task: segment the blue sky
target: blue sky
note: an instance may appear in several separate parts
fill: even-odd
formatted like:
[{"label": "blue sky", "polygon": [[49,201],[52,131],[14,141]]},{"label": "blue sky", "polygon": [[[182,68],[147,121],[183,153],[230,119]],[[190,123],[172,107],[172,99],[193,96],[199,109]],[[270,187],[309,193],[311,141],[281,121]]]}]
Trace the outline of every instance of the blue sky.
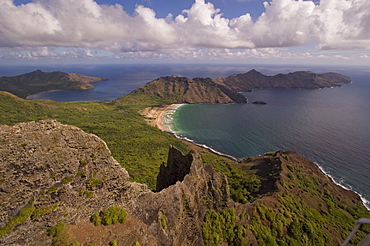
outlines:
[{"label": "blue sky", "polygon": [[82,62],[90,61],[101,62],[212,62],[308,63],[370,65],[370,0],[324,0],[318,1],[304,0],[273,0],[267,1],[253,0],[88,0],[0,0],[0,63],[67,61]]},{"label": "blue sky", "polygon": [[[178,15],[185,9],[189,9],[194,2],[193,0],[126,0],[95,0],[99,4],[106,4],[110,5],[121,4],[128,13],[132,15],[134,12],[136,5],[142,5],[151,8],[155,11],[158,18],[165,18],[170,12],[174,15]],[[213,1],[206,1],[213,3],[215,7],[221,9],[224,17],[229,18],[234,18],[242,15],[246,13],[250,13],[254,18],[258,18],[262,13],[265,9],[263,4],[264,0],[244,0],[239,1],[233,0],[217,0]],[[27,0],[15,0],[14,4],[18,5],[23,4],[27,4],[33,1]]]}]

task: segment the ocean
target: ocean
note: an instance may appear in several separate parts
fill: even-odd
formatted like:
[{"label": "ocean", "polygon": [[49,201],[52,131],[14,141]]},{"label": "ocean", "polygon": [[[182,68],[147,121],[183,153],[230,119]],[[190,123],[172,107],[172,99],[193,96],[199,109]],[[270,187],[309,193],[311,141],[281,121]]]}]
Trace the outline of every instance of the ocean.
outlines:
[{"label": "ocean", "polygon": [[290,89],[256,90],[250,93],[243,93],[250,103],[257,100],[265,101],[268,105],[240,104],[219,105],[212,104],[184,105],[166,114],[168,127],[178,136],[238,160],[248,157],[282,149],[295,151],[313,161],[338,184],[361,195],[365,205],[370,209],[370,185],[368,181],[370,173],[370,69],[366,67],[305,66],[267,65],[203,65],[179,64],[175,65],[157,64],[148,65],[101,65],[17,66],[0,66],[0,76],[11,76],[39,69],[46,71],[53,71],[57,70],[107,78],[108,81],[94,83],[95,89],[86,91],[59,91],[43,93],[31,96],[32,99],[43,98],[59,101],[96,100],[113,100],[158,77],[175,74],[190,77],[223,77],[236,73],[244,73],[254,68],[258,71],[268,75],[304,70],[308,70],[319,73],[324,72],[338,72],[351,77],[352,83],[338,87],[312,90],[302,89]]}]

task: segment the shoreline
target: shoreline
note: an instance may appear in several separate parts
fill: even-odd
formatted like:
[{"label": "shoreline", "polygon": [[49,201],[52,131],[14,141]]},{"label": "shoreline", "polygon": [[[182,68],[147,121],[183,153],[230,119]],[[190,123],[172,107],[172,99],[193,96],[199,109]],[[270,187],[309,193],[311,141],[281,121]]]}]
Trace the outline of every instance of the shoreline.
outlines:
[{"label": "shoreline", "polygon": [[[138,113],[142,114],[145,117],[148,124],[152,126],[156,127],[162,131],[167,132],[173,135],[177,138],[186,142],[193,145],[206,150],[216,155],[224,157],[234,161],[238,162],[238,159],[234,157],[215,150],[212,148],[204,144],[197,144],[194,140],[184,137],[180,136],[174,132],[165,124],[166,122],[165,115],[171,110],[176,110],[180,107],[186,104],[173,104],[169,105],[164,105],[162,106],[146,108]],[[359,196],[365,208],[370,212],[370,201],[363,197],[360,193],[345,185],[341,183],[336,181],[334,177],[324,170],[325,169],[316,162],[313,163],[319,168],[322,173],[328,177],[332,182],[338,186],[355,193]]]},{"label": "shoreline", "polygon": [[179,136],[179,135],[174,132],[165,124],[166,122],[165,116],[168,112],[169,111],[173,110],[174,111],[176,110],[183,105],[187,105],[185,104],[170,104],[172,105],[167,105],[151,107],[145,108],[146,109],[140,111],[139,113],[145,117],[145,121],[150,125],[154,127],[156,127],[162,131],[166,132],[171,134],[177,138],[191,144],[206,150],[216,155],[230,159],[230,160],[238,162],[238,159],[230,155],[222,153],[204,144],[199,144],[195,142],[195,141],[188,138]]},{"label": "shoreline", "polygon": [[316,162],[313,163],[319,168],[321,172],[329,178],[333,183],[342,188],[346,190],[351,191],[358,195],[360,198],[362,202],[362,203],[369,212],[370,210],[370,201],[365,198],[364,197],[363,195],[353,189],[351,186],[343,184],[340,182],[336,181],[334,177],[328,172],[325,171],[323,167]]},{"label": "shoreline", "polygon": [[166,122],[164,117],[168,111],[173,110],[175,110],[185,104],[173,104],[169,105],[165,105],[156,107],[149,107],[142,110],[139,113],[144,116],[147,123],[152,126],[156,127],[161,130],[167,132],[171,132],[165,124]]}]

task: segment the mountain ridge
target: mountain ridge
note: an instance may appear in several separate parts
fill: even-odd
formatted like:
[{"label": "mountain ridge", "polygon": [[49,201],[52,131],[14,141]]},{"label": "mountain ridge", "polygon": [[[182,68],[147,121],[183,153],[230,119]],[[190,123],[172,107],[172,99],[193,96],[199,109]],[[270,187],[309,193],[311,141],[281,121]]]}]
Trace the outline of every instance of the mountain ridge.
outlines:
[{"label": "mountain ridge", "polygon": [[285,74],[279,74],[272,76],[265,75],[253,69],[246,73],[231,75],[225,78],[203,78],[197,77],[192,79],[177,75],[161,77],[142,86],[123,97],[141,100],[153,100],[169,104],[178,103],[220,103],[224,104],[231,103],[247,103],[246,98],[239,92],[247,92],[256,89],[291,88],[316,89],[328,87],[336,87],[342,84],[351,82],[350,78],[338,73],[328,73],[318,74],[308,71],[301,71]]},{"label": "mountain ridge", "polygon": [[4,76],[0,77],[0,90],[9,92],[22,98],[26,98],[30,95],[35,94],[42,92],[54,90],[85,90],[94,88],[91,83],[96,82],[107,80],[108,79],[87,76],[74,73],[67,73],[59,71],[49,72],[44,72],[40,70],[37,70],[32,72],[16,76]]}]

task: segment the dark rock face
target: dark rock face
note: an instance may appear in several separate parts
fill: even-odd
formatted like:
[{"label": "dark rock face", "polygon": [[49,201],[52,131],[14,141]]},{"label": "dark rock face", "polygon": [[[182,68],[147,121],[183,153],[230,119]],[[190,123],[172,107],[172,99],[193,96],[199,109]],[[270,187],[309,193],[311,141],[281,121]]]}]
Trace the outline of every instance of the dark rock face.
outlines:
[{"label": "dark rock face", "polygon": [[[265,245],[261,239],[265,237],[254,230],[263,227],[273,240],[284,242],[290,238],[290,228],[296,223],[303,224],[308,221],[306,211],[314,215],[319,219],[313,221],[316,232],[323,232],[325,236],[316,236],[317,240],[327,239],[327,245],[339,245],[343,240],[342,236],[345,231],[349,233],[356,218],[363,207],[359,196],[334,184],[314,163],[294,152],[279,151],[245,159],[238,163],[243,170],[257,176],[261,182],[261,188],[255,191],[260,197],[251,203],[241,204],[231,201],[228,183],[226,175],[216,172],[209,164],[204,164],[198,152],[192,151],[186,155],[175,149],[170,147],[167,165],[162,165],[158,178],[158,192],[149,191],[145,185],[129,182],[129,174],[112,157],[105,143],[95,135],[88,134],[76,127],[61,124],[53,120],[22,123],[12,126],[0,125],[0,245],[51,245],[53,240],[47,234],[48,228],[62,222],[67,224],[69,235],[66,246],[78,240],[83,246],[92,243],[99,245],[108,245],[113,239],[126,245],[133,245],[137,240],[142,245],[205,245],[201,226],[207,212],[211,209],[219,212],[230,207],[235,213],[235,223],[245,228],[245,235],[240,235],[252,245]],[[96,226],[89,222],[90,216],[112,206],[123,208],[128,212],[127,221],[123,224],[104,226]],[[3,234],[2,230],[22,209],[31,207],[35,210],[12,229]],[[282,221],[280,234],[270,234],[273,225],[271,217]],[[337,218],[346,218],[347,224],[341,224],[338,230]],[[362,217],[368,217],[367,211]]]},{"label": "dark rock face", "polygon": [[178,150],[174,147],[170,147],[168,156],[168,160],[167,165],[161,164],[159,173],[157,177],[157,186],[155,190],[160,191],[174,184],[178,181],[182,182],[186,175],[190,173],[190,168],[193,161],[193,156],[191,152],[185,156]]},{"label": "dark rock face", "polygon": [[[178,182],[164,189],[157,193],[142,193],[134,202],[135,206],[131,208],[132,213],[152,229],[158,240],[158,245],[203,245],[203,241],[200,223],[203,222],[205,213],[210,209],[219,211],[228,207],[230,202],[230,193],[227,180],[224,174],[215,172],[211,166],[202,163],[202,159],[196,151],[192,151],[188,154],[184,156],[178,150],[171,148],[168,162],[167,173],[169,175],[171,170],[177,173],[174,169],[176,165],[185,172],[190,168],[189,173],[185,175],[182,182]],[[160,218],[165,218],[167,226],[164,229],[160,224]],[[167,180],[163,172],[159,175],[158,180]],[[182,168],[180,164],[185,164],[187,168]]]},{"label": "dark rock face", "polygon": [[[1,237],[0,245],[50,245],[52,240],[47,234],[48,228],[62,222],[70,226],[71,243],[77,240],[82,244],[88,244],[95,235],[96,245],[107,245],[113,238],[131,245],[137,240],[143,245],[203,245],[203,240],[200,225],[209,209],[221,210],[229,205],[229,191],[227,179],[223,174],[215,172],[211,166],[203,164],[199,154],[193,151],[186,155],[171,147],[169,153],[168,166],[162,166],[158,179],[161,184],[161,191],[156,193],[149,191],[145,185],[129,182],[129,174],[112,157],[105,143],[95,135],[85,133],[77,127],[65,125],[53,120],[43,120],[45,121],[21,123],[13,126],[0,125],[0,228],[6,226],[10,219],[18,214],[21,209],[32,206],[36,210],[25,221]],[[129,214],[127,224],[121,226],[97,229],[88,221],[92,214],[96,213],[113,205],[125,208]]]}]

